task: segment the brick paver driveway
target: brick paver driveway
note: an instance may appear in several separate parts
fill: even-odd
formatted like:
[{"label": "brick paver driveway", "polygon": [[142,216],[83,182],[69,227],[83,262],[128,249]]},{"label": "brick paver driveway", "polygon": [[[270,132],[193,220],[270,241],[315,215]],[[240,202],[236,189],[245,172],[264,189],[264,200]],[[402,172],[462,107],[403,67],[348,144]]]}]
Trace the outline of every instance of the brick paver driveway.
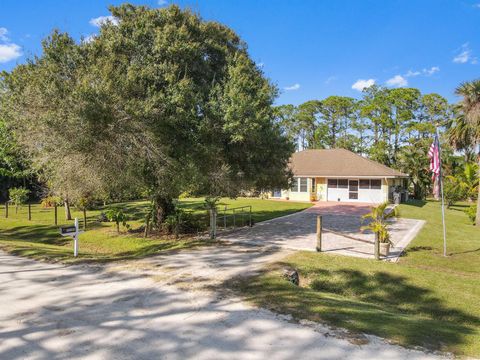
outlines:
[{"label": "brick paver driveway", "polygon": [[[272,245],[294,250],[307,250],[314,251],[316,246],[316,220],[318,215],[322,216],[323,229],[322,238],[322,251],[338,253],[346,255],[364,257],[373,257],[373,248],[374,234],[361,231],[362,221],[362,216],[370,211],[371,205],[359,203],[346,203],[318,202],[312,207],[304,211],[283,217],[260,223],[249,229],[244,229],[221,237],[227,240],[261,246]],[[401,218],[392,222],[390,229],[393,243],[391,259],[397,259],[403,249],[414,237],[423,225],[423,221]]]}]

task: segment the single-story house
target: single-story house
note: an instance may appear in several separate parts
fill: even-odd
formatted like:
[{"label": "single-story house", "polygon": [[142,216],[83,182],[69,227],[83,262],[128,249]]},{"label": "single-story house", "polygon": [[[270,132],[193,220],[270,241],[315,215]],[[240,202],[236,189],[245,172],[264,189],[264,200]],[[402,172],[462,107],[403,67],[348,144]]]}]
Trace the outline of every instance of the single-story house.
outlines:
[{"label": "single-story house", "polygon": [[348,202],[381,203],[393,199],[393,193],[398,192],[402,194],[402,199],[405,201],[408,175],[402,173],[379,163],[361,156],[345,149],[317,149],[313,150],[306,150],[294,153],[290,160],[290,166],[294,176],[291,188],[287,190],[273,190],[268,197],[298,201],[325,201]]}]

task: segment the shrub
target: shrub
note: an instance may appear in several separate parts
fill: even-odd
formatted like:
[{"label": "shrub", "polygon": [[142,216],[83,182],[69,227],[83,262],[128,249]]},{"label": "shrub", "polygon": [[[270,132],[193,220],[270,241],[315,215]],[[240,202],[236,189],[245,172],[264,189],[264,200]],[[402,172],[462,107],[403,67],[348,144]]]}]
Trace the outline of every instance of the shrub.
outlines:
[{"label": "shrub", "polygon": [[198,218],[191,213],[178,208],[176,208],[174,214],[167,216],[163,224],[162,223],[163,230],[169,234],[174,234],[178,238],[179,234],[194,233],[204,228],[204,226]]},{"label": "shrub", "polygon": [[94,200],[91,198],[87,196],[88,197],[82,197],[75,202],[75,205],[77,209],[82,210],[90,210],[93,208],[94,204]]},{"label": "shrub", "polygon": [[130,226],[129,226],[127,222],[128,218],[124,211],[122,209],[118,208],[111,208],[107,210],[106,209],[105,215],[110,222],[115,222],[116,224],[117,232],[120,233],[120,224],[121,224],[128,230]]},{"label": "shrub", "polygon": [[61,205],[63,201],[62,200],[60,197],[56,196],[48,196],[44,198],[43,198],[41,202],[41,207],[44,208],[48,208],[53,207],[56,205]]},{"label": "shrub", "polygon": [[10,200],[14,203],[16,208],[16,212],[18,212],[18,208],[20,204],[25,204],[28,199],[28,196],[30,192],[28,189],[21,187],[17,188],[13,188],[9,189],[9,196]]},{"label": "shrub", "polygon": [[472,223],[473,224],[475,225],[475,221],[477,209],[477,205],[475,204],[470,206],[465,210],[465,212]]},{"label": "shrub", "polygon": [[444,186],[444,195],[446,202],[447,208],[448,208],[453,205],[457,202],[466,198],[466,196],[465,192],[459,184],[457,180],[454,178],[448,177],[450,178],[445,179]]}]

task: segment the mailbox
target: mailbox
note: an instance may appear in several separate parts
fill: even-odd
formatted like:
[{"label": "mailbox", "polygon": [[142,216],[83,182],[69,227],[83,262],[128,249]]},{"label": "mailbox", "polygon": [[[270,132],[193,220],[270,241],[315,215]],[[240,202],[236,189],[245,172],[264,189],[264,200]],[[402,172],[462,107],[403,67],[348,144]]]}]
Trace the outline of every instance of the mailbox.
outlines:
[{"label": "mailbox", "polygon": [[67,226],[63,227],[60,227],[60,232],[63,236],[64,235],[74,234],[77,230],[75,226]]}]

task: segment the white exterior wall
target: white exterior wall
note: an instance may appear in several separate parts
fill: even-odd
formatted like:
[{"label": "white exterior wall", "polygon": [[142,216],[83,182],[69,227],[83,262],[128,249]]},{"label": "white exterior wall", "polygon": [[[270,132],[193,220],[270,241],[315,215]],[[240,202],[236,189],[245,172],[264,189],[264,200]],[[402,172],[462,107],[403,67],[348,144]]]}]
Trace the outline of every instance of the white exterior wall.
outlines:
[{"label": "white exterior wall", "polygon": [[[315,199],[320,201],[345,202],[356,202],[378,204],[389,200],[389,193],[392,185],[403,180],[370,177],[367,179],[372,179],[381,180],[381,189],[364,189],[358,188],[358,199],[349,199],[349,188],[328,188],[328,178],[315,178],[316,188],[312,193],[312,179],[310,176],[307,180],[307,191],[303,192],[297,191],[295,192],[290,189],[286,190],[281,190],[281,197],[276,198],[286,199],[294,201],[302,201],[309,202]],[[344,178],[332,177],[333,179],[356,180],[358,181],[366,178]],[[297,190],[301,190],[299,186]],[[268,197],[272,197],[270,193]]]},{"label": "white exterior wall", "polygon": [[[327,201],[344,202],[353,202],[376,203],[380,203],[384,202],[388,200],[388,183],[386,179],[381,179],[381,189],[362,189],[358,186],[358,199],[349,199],[349,188],[329,188],[327,184]],[[351,178],[347,179],[342,180],[355,180],[359,181],[361,178]],[[337,177],[332,179],[338,179]],[[328,184],[328,178],[327,181]]]}]

